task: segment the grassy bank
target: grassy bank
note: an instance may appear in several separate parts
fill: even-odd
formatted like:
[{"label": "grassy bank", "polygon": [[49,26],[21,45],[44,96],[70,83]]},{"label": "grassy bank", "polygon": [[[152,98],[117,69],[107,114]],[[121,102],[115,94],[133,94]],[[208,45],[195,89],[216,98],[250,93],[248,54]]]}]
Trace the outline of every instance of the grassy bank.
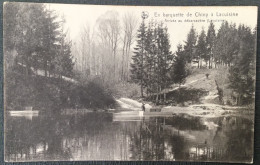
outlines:
[{"label": "grassy bank", "polygon": [[68,108],[87,108],[91,109],[112,107],[115,103],[115,101],[111,94],[107,92],[102,85],[95,83],[95,80],[87,82],[81,83],[74,83],[66,81],[62,79],[50,77],[38,76],[37,75],[27,76],[13,71],[6,73],[5,79],[5,105],[7,110],[21,110],[27,106],[31,106],[35,109],[42,110],[58,110]]}]

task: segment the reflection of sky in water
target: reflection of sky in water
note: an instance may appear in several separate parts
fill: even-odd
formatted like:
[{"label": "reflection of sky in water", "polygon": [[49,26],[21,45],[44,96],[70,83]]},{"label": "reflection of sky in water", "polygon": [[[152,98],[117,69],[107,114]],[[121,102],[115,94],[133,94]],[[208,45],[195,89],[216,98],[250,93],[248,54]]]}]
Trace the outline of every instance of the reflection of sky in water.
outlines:
[{"label": "reflection of sky in water", "polygon": [[6,133],[6,141],[5,160],[10,161],[51,160],[164,160],[219,161],[250,161],[253,149],[252,144],[253,134],[252,130],[253,124],[250,120],[237,117],[231,117],[209,118],[205,119],[182,114],[171,117],[153,117],[132,121],[113,121],[113,114],[97,112],[77,115],[61,115],[57,116],[53,115],[33,117],[29,120],[23,117],[13,117],[7,116]]}]

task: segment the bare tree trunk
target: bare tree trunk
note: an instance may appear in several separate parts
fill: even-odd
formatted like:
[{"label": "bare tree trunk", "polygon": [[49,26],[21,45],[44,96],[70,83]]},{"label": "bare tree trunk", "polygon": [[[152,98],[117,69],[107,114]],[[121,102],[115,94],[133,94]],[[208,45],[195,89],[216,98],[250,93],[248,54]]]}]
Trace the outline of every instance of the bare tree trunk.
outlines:
[{"label": "bare tree trunk", "polygon": [[125,59],[125,53],[126,49],[125,51],[126,43],[125,44],[126,40],[126,35],[124,35],[123,44],[122,58],[122,62],[121,75],[121,80],[124,81],[124,68],[125,66],[124,67]]},{"label": "bare tree trunk", "polygon": [[133,13],[126,13],[123,17],[123,27],[126,38],[126,50],[125,54],[126,58],[125,59],[125,63],[124,68],[125,66],[124,77],[125,77],[124,79],[128,81],[129,77],[129,63],[130,59],[129,58],[130,54],[131,46],[133,42],[134,36],[135,38],[136,33],[134,33],[135,30],[137,26],[137,19]]},{"label": "bare tree trunk", "polygon": [[211,54],[209,57],[209,66],[208,64],[210,70],[211,68]]},{"label": "bare tree trunk", "polygon": [[156,104],[158,104],[159,94],[159,89],[157,85],[157,87],[156,100]]},{"label": "bare tree trunk", "polygon": [[44,69],[45,77],[47,77],[47,60],[45,58],[44,65]]},{"label": "bare tree trunk", "polygon": [[164,93],[164,102],[166,102],[166,90]]},{"label": "bare tree trunk", "polygon": [[125,64],[124,68],[125,66],[124,80],[128,81],[128,77],[129,67],[128,69],[129,61],[129,55],[131,43],[130,45],[129,41],[127,41],[126,48],[126,59]]}]

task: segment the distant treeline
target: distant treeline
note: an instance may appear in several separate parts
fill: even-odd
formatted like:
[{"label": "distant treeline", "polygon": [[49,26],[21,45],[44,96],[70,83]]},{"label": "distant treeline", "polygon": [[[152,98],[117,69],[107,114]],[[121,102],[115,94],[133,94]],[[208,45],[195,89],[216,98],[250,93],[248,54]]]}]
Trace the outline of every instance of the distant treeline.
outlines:
[{"label": "distant treeline", "polygon": [[[144,20],[140,26],[137,33],[137,42],[132,60],[131,69],[131,77],[133,81],[141,86],[141,95],[143,98],[145,89],[146,89],[146,96],[156,95],[155,99],[158,103],[158,96],[173,84],[181,84],[185,82],[185,78],[189,75],[190,71],[192,65],[196,64],[198,68],[209,68],[207,69],[217,68],[221,66],[227,67],[229,72],[229,86],[233,91],[232,93],[236,99],[237,105],[252,103],[252,98],[254,98],[255,63],[256,47],[256,29],[253,30],[245,25],[241,24],[237,26],[224,21],[217,32],[215,30],[214,24],[210,23],[207,34],[203,28],[198,36],[196,30],[193,25],[187,35],[187,39],[183,45],[179,44],[175,53],[170,52],[169,34],[165,25],[151,21],[146,25]],[[164,94],[163,100],[166,101],[166,94]],[[206,66],[202,64],[206,62]]]}]

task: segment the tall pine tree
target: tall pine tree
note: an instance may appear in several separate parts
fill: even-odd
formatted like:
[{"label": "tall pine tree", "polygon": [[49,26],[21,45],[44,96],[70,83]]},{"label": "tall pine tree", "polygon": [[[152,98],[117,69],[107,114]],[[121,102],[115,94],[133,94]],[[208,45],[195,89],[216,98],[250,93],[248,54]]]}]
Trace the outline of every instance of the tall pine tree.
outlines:
[{"label": "tall pine tree", "polygon": [[171,84],[170,79],[169,72],[171,63],[173,56],[170,50],[170,44],[168,30],[162,23],[158,24],[152,21],[150,21],[147,29],[142,22],[141,26],[138,31],[138,36],[137,45],[135,49],[135,54],[132,58],[131,70],[132,74],[132,80],[137,83],[141,86],[141,92],[143,98],[143,91],[146,87],[147,91],[147,96],[153,93],[156,94],[156,101],[160,100],[159,99],[159,95],[162,90],[166,88]]},{"label": "tall pine tree", "polygon": [[[171,84],[169,72],[170,71],[171,63],[173,59],[173,55],[171,51],[170,52],[171,47],[169,39],[169,35],[167,27],[161,27],[163,32],[162,34],[161,47],[162,56],[161,67],[161,90],[163,90],[169,87]],[[166,100],[166,93],[164,93],[164,100]]]},{"label": "tall pine tree", "polygon": [[204,30],[203,28],[199,36],[197,45],[196,46],[197,50],[196,48],[196,52],[197,58],[196,56],[198,63],[198,67],[199,69],[202,65],[202,59],[205,59],[203,60],[208,61],[207,51],[206,42],[206,35]]},{"label": "tall pine tree", "polygon": [[181,85],[181,84],[185,83],[186,77],[188,76],[188,72],[186,66],[185,53],[183,49],[181,44],[180,43],[177,47],[176,55],[174,59],[174,62],[171,69],[171,77],[174,83]]},{"label": "tall pine tree", "polygon": [[146,31],[146,27],[144,21],[143,21],[140,26],[137,33],[137,44],[135,48],[134,49],[134,54],[132,58],[131,69],[131,78],[134,82],[139,84],[141,89],[141,97],[143,97],[143,90],[145,85],[144,78],[144,68],[145,50],[145,45]]},{"label": "tall pine tree", "polygon": [[17,18],[16,35],[15,33],[16,41],[15,48],[17,52],[18,56],[16,57],[16,61],[22,64],[25,68],[23,72],[28,76],[30,74],[31,68],[32,67],[38,67],[38,56],[40,51],[42,47],[42,43],[43,43],[42,39],[45,35],[41,32],[44,28],[44,24],[43,23],[45,19],[44,8],[44,6],[40,4],[28,3],[23,3],[25,4],[21,4],[17,14]]},{"label": "tall pine tree", "polygon": [[243,25],[240,25],[238,29],[238,36],[240,40],[238,54],[229,70],[229,81],[230,79],[229,87],[234,90],[233,91],[237,93],[237,97],[236,104],[239,105],[245,104],[252,103],[252,99],[254,96],[255,64],[255,56],[256,50],[255,48],[256,38],[254,33],[252,33],[250,28]]},{"label": "tall pine tree", "polygon": [[192,24],[192,26],[189,33],[188,33],[187,37],[187,41],[185,43],[184,48],[185,54],[185,58],[188,63],[191,63],[195,55],[195,48],[197,40],[197,35],[194,27]]},{"label": "tall pine tree", "polygon": [[214,24],[211,22],[208,28],[206,39],[207,54],[206,54],[208,62],[208,67],[211,68],[212,68],[213,51],[213,48],[216,35],[215,33]]},{"label": "tall pine tree", "polygon": [[144,79],[146,86],[147,91],[147,95],[149,95],[154,92],[153,90],[153,86],[155,82],[155,77],[154,73],[155,63],[156,54],[157,50],[155,46],[155,23],[152,21],[150,21],[147,30],[145,40],[145,53],[144,68],[145,76],[144,74]]},{"label": "tall pine tree", "polygon": [[231,24],[231,25],[227,22],[223,22],[219,30],[218,31],[213,48],[214,59],[215,63],[215,68],[216,66],[216,64],[224,65],[228,65],[229,67],[232,63],[233,58],[234,59],[238,52],[237,52],[239,48],[238,47],[239,39],[237,36],[236,28],[235,24]]}]

